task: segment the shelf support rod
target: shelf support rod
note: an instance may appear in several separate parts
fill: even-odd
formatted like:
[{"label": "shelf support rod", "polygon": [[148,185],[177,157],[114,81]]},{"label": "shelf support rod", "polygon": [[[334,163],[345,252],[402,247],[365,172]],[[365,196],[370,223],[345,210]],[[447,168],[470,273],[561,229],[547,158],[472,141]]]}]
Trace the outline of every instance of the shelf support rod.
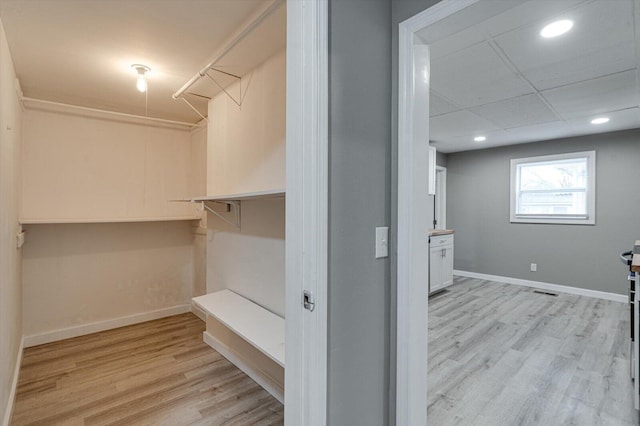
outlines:
[{"label": "shelf support rod", "polygon": [[207,72],[204,74],[211,80],[237,105],[241,108],[242,98],[242,81],[241,77],[215,69],[214,67],[210,69],[214,71],[220,72],[238,79],[239,83],[240,93],[240,100],[238,101],[214,78]]},{"label": "shelf support rod", "polygon": [[197,108],[195,107],[183,96],[181,99],[204,120],[208,121],[208,118],[201,114]]},{"label": "shelf support rod", "polygon": [[241,229],[241,201],[210,201],[210,202],[227,205],[228,207],[233,206],[234,214],[234,222],[228,219],[219,212],[213,209],[207,205],[207,201],[201,201],[205,209],[213,214],[225,222],[233,226],[238,229]]}]

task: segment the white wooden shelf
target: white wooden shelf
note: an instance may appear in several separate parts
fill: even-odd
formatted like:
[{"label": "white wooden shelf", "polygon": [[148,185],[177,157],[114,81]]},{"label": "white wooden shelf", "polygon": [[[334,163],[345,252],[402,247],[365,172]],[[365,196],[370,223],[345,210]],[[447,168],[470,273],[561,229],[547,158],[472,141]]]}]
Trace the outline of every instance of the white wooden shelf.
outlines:
[{"label": "white wooden shelf", "polygon": [[160,217],[121,218],[51,218],[23,218],[19,220],[20,224],[26,225],[31,224],[79,224],[102,223],[116,223],[139,222],[151,222],[174,221],[181,221],[200,220],[201,216],[182,216]]},{"label": "white wooden shelf", "polygon": [[[204,208],[224,221],[239,229],[241,226],[241,201],[277,199],[284,198],[286,194],[284,189],[232,194],[215,195],[209,196],[195,197],[190,200],[195,203],[199,202],[202,203]],[[208,202],[212,203],[223,204],[227,206],[227,212],[230,212],[233,206],[234,219],[230,220],[219,212],[213,209],[207,205]]]},{"label": "white wooden shelf", "polygon": [[285,190],[281,189],[262,191],[253,192],[232,194],[228,194],[196,197],[192,198],[192,202],[202,202],[206,201],[219,202],[242,201],[261,199],[281,198],[285,197]]},{"label": "white wooden shelf", "polygon": [[281,366],[284,367],[285,361],[285,320],[277,315],[227,289],[193,298],[193,303],[208,315],[214,317],[224,325]]}]

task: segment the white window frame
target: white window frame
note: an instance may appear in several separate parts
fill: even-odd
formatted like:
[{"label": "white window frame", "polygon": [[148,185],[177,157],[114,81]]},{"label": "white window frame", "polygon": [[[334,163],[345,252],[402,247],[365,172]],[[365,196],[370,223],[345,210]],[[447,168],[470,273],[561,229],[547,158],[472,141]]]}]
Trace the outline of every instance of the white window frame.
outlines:
[{"label": "white window frame", "polygon": [[[511,159],[510,188],[510,222],[515,223],[563,224],[595,225],[596,173],[596,151],[585,151],[524,158]],[[571,159],[577,159],[580,158],[587,158],[587,188],[586,192],[587,198],[587,217],[568,217],[549,215],[531,216],[525,217],[516,215],[517,187],[517,165],[526,163],[546,162]]]}]

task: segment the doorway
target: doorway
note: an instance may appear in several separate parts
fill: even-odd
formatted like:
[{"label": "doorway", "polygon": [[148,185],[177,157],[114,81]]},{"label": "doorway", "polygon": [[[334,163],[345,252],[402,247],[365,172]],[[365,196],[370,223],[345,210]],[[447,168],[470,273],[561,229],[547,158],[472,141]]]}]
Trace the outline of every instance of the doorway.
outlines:
[{"label": "doorway", "polygon": [[429,252],[424,233],[430,226],[431,212],[426,198],[428,170],[424,166],[428,161],[429,121],[422,118],[429,117],[430,63],[429,46],[423,43],[415,34],[420,30],[462,10],[478,2],[480,0],[445,0],[401,23],[399,27],[398,112],[398,203],[397,260],[397,296],[396,409],[396,424],[427,425],[427,361],[428,307],[427,302],[429,269],[426,261]]},{"label": "doorway", "polygon": [[435,182],[436,192],[434,196],[433,215],[433,229],[446,229],[446,174],[447,170],[446,167],[440,166],[436,166]]}]

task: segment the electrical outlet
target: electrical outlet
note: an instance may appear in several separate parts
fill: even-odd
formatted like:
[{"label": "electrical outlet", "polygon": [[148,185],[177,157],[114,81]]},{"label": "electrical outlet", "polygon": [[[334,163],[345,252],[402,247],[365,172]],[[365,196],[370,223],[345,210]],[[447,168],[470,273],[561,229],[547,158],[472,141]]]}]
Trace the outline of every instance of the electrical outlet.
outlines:
[{"label": "electrical outlet", "polygon": [[530,267],[530,271],[535,272],[537,271],[537,264],[535,263],[531,263]]}]

